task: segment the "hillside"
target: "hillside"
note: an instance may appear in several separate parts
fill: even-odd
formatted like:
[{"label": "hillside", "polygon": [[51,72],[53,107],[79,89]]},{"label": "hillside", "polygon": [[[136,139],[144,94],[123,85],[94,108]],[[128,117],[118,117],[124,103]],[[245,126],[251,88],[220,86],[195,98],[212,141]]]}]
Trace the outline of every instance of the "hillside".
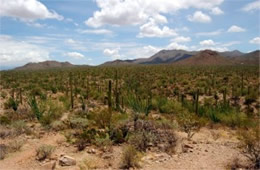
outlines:
[{"label": "hillside", "polygon": [[42,69],[59,68],[63,68],[74,67],[76,66],[68,62],[64,62],[52,61],[43,61],[45,62],[33,63],[28,63],[23,66],[15,68],[15,70],[38,70]]},{"label": "hillside", "polygon": [[234,59],[238,64],[251,65],[259,65],[260,51],[260,50],[258,50],[251,52],[240,56],[238,57],[232,57],[232,59]]},{"label": "hillside", "polygon": [[228,65],[233,64],[235,63],[231,60],[222,56],[218,53],[214,51],[208,50],[204,50],[195,55],[194,56],[187,59],[175,62],[174,64],[179,65],[213,65]]}]

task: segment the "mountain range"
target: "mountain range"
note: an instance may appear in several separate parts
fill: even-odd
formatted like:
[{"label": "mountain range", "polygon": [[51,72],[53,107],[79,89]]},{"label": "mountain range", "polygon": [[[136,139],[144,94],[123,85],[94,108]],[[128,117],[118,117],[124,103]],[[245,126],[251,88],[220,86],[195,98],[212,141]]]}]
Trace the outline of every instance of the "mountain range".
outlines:
[{"label": "mountain range", "polygon": [[260,51],[258,50],[248,53],[243,53],[237,50],[232,51],[220,52],[212,51],[210,50],[196,51],[174,50],[162,50],[160,51],[149,58],[136,59],[132,60],[116,60],[107,62],[103,64],[107,66],[112,65],[124,65],[129,64],[127,65],[138,64],[170,64],[179,65],[177,64],[184,65],[227,65],[234,64],[255,65],[259,65]]},{"label": "mountain range", "polygon": [[[162,50],[148,58],[142,58],[131,60],[116,60],[103,63],[101,66],[129,65],[141,65],[161,64],[184,65],[188,65],[192,66],[201,65],[259,65],[260,51],[258,50],[251,52],[247,53],[243,53],[237,50],[232,51],[220,52],[213,51],[209,50],[197,51],[173,50]],[[68,62],[48,61],[36,63],[29,63],[23,66],[15,68],[15,70],[36,70],[40,69],[59,68],[64,68],[79,67],[79,65],[74,65]]]}]

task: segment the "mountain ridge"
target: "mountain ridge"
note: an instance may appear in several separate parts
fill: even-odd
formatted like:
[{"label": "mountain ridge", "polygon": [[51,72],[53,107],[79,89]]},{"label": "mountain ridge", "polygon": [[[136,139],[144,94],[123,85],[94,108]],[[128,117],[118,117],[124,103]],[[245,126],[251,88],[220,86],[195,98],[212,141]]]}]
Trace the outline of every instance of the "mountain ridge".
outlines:
[{"label": "mountain ridge", "polygon": [[[189,65],[222,65],[225,63],[226,65],[235,64],[255,65],[259,63],[260,51],[258,50],[252,52],[246,53],[241,52],[237,50],[230,51],[220,52],[209,50],[195,51],[175,50],[162,50],[148,58],[137,59],[129,60],[117,60],[106,62],[100,65],[106,66],[119,65],[147,64],[171,64],[178,63],[182,65],[186,65],[185,63]],[[203,53],[207,56],[201,57],[197,56],[195,55],[203,54]],[[206,53],[210,53],[213,55],[206,55],[205,52],[206,51]],[[196,56],[196,59],[189,59],[195,57]],[[184,62],[182,61],[185,60],[189,60],[185,62]]]}]

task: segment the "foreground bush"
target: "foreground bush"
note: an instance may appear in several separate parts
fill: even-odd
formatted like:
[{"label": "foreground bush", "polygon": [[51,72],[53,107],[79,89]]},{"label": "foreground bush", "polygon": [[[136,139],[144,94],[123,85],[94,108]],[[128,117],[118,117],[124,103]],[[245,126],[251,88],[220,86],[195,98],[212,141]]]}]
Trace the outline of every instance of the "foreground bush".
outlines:
[{"label": "foreground bush", "polygon": [[50,158],[52,153],[54,152],[55,148],[54,146],[48,145],[41,145],[40,147],[36,149],[36,155],[38,160],[41,161],[45,160],[46,158]]},{"label": "foreground bush", "polygon": [[252,163],[249,168],[258,169],[260,168],[260,132],[258,127],[255,128],[250,130],[244,131],[243,130],[240,134],[240,138],[246,152],[246,156],[249,158]]},{"label": "foreground bush", "polygon": [[127,146],[125,146],[125,147],[122,154],[121,161],[121,168],[126,169],[132,168],[139,167],[138,161],[139,161],[138,153],[136,149],[134,149],[136,148],[130,145]]}]

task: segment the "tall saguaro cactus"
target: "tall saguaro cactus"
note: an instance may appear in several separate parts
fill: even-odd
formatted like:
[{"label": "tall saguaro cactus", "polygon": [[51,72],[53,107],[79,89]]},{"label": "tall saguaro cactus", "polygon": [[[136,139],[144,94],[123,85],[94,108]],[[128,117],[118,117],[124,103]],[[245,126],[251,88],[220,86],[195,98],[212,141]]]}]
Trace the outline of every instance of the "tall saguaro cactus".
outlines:
[{"label": "tall saguaro cactus", "polygon": [[225,88],[223,92],[223,102],[226,107],[226,97],[227,89]]},{"label": "tall saguaro cactus", "polygon": [[115,90],[115,96],[116,110],[119,111],[120,109],[119,93],[118,86],[118,72],[116,69],[116,73],[115,77],[116,81],[116,83],[115,87],[116,85]]},{"label": "tall saguaro cactus", "polygon": [[19,98],[21,105],[22,103],[22,90],[23,89],[19,88]]},{"label": "tall saguaro cactus", "polygon": [[243,96],[244,84],[244,75],[242,73],[241,80],[241,96]]},{"label": "tall saguaro cactus", "polygon": [[70,71],[69,78],[70,91],[71,105],[72,110],[74,108],[74,104],[73,91],[73,87],[72,83],[73,79],[72,81],[73,77],[71,72]]},{"label": "tall saguaro cactus", "polygon": [[198,114],[199,98],[199,89],[197,89],[196,97],[195,110],[196,114]]},{"label": "tall saguaro cactus", "polygon": [[113,81],[109,80],[108,93],[108,106],[109,110],[112,110],[112,82]]}]

